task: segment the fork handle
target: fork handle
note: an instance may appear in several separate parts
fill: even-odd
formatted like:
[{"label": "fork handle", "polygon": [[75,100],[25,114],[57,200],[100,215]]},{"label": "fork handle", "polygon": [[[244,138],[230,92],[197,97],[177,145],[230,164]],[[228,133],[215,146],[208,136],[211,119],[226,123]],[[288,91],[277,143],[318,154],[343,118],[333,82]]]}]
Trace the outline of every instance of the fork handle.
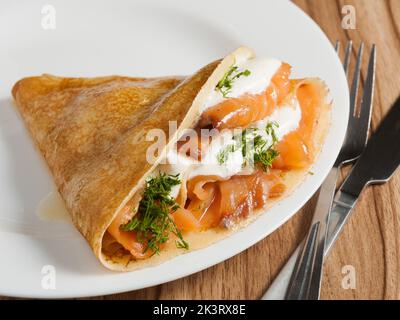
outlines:
[{"label": "fork handle", "polygon": [[[346,193],[342,193],[340,188],[335,197],[331,211],[324,253],[325,257],[328,255],[350,215],[357,201],[357,198],[350,196]],[[283,300],[285,297],[290,279],[292,273],[296,264],[297,257],[298,257],[305,241],[304,238],[300,245],[295,250],[268,289],[261,299],[264,300]]]},{"label": "fork handle", "polygon": [[325,242],[330,211],[336,186],[338,175],[338,169],[335,165],[331,170],[321,186],[312,222],[302,249],[298,258],[291,278],[286,296],[287,300],[314,300],[319,299],[320,290],[324,256]]}]

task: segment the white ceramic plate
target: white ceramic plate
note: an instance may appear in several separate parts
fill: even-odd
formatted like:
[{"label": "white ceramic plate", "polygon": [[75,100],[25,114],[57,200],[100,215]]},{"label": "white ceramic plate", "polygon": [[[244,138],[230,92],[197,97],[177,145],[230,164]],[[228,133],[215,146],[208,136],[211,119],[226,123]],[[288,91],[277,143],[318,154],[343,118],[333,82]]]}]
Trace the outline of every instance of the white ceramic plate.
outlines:
[{"label": "white ceramic plate", "polygon": [[[332,166],[344,137],[348,115],[348,90],[345,76],[331,44],[317,25],[291,2],[282,0],[258,1],[209,0],[195,1],[174,0],[152,1],[4,1],[0,5],[0,253],[0,295],[32,297],[76,297],[109,294],[152,286],[192,274],[222,261],[246,249],[271,233],[291,217],[315,192]],[[210,247],[178,257],[159,266],[128,273],[114,273],[103,268],[95,258],[86,242],[70,223],[62,221],[47,221],[39,219],[35,212],[38,204],[54,187],[51,177],[41,156],[36,150],[18,114],[12,104],[10,91],[14,83],[22,77],[44,73],[68,76],[92,76],[116,74],[150,76],[178,74],[189,74],[213,60],[223,56],[242,44],[254,48],[259,56],[273,56],[289,62],[294,68],[294,76],[318,76],[325,80],[335,101],[332,116],[332,127],[321,156],[313,169],[315,175],[309,176],[293,195],[284,200],[244,230]],[[46,275],[52,275],[52,269],[46,269],[50,264],[55,270],[55,289],[46,289]],[[42,22],[47,26],[53,21],[43,18],[55,9],[55,29],[43,29]],[[42,7],[47,2],[54,7]]]}]

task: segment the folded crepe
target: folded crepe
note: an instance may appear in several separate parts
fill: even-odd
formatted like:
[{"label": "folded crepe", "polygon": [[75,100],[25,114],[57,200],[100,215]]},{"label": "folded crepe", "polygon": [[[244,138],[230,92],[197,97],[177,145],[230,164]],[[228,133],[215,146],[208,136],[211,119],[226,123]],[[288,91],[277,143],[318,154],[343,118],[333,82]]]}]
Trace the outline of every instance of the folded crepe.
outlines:
[{"label": "folded crepe", "polygon": [[[162,262],[177,255],[206,246],[227,236],[245,226],[272,205],[290,193],[304,178],[321,148],[329,126],[330,105],[326,101],[327,89],[321,80],[313,79],[282,81],[288,77],[288,65],[268,62],[263,70],[273,69],[275,76],[274,88],[267,87],[268,98],[256,103],[266,106],[277,104],[263,115],[250,108],[254,97],[245,92],[232,92],[232,81],[245,85],[251,70],[241,70],[240,63],[254,60],[255,55],[249,48],[241,47],[223,59],[211,63],[188,77],[135,78],[116,76],[93,78],[65,78],[46,75],[21,79],[11,89],[17,106],[33,139],[43,155],[74,224],[88,242],[96,256],[104,266],[112,270],[127,271]],[[171,201],[169,223],[158,248],[146,246],[153,237],[134,226],[144,216],[137,214],[144,205],[142,201],[151,180],[163,173],[163,177],[172,180],[178,177],[163,169],[168,155],[188,128],[212,127],[220,129],[245,128],[272,113],[280,105],[287,105],[294,110],[293,101],[301,101],[301,120],[297,120],[297,129],[285,134],[292,137],[280,143],[272,139],[267,149],[263,145],[263,169],[252,169],[252,173],[222,177],[203,173],[210,165],[200,166],[197,159],[182,172],[178,192]],[[155,144],[145,136],[154,129],[167,133],[167,143],[155,156],[154,161],[148,162],[147,150]],[[222,203],[236,191],[236,200],[225,205],[225,211],[221,213]],[[230,154],[226,155],[220,149],[217,157],[230,161]],[[253,199],[237,196],[243,188]],[[229,205],[241,208],[239,213],[228,212]],[[274,137],[273,126],[270,121],[267,126],[270,136]],[[209,209],[218,197],[219,210]],[[171,131],[170,121],[176,121],[178,127]],[[133,244],[126,245],[125,240],[133,236]],[[201,173],[190,176],[195,166]],[[199,207],[204,207],[208,200],[208,207],[198,212]],[[230,99],[231,92],[240,98]],[[225,99],[235,102],[226,106]],[[218,219],[210,214],[217,211]],[[133,230],[124,229],[129,223]],[[277,98],[277,92],[282,94],[282,99]],[[237,120],[231,115],[240,114]],[[249,119],[244,120],[243,111]],[[272,157],[269,163],[265,156]],[[245,113],[243,106],[249,107]],[[249,100],[240,101],[244,97]],[[162,202],[158,200],[152,205]]]}]

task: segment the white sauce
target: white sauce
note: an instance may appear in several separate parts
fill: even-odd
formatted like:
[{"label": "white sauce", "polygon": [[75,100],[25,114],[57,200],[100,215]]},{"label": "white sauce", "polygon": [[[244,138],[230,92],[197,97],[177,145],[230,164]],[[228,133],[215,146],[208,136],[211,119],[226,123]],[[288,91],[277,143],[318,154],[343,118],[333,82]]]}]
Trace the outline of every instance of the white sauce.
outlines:
[{"label": "white sauce", "polygon": [[208,176],[212,175],[216,175],[224,178],[228,178],[240,172],[242,169],[243,158],[241,150],[236,151],[227,153],[227,159],[225,163],[221,165],[218,161],[218,156],[221,151],[225,150],[230,144],[234,144],[234,140],[232,139],[234,134],[234,130],[223,130],[222,132],[213,138],[206,153],[203,157],[201,162],[194,166],[190,172],[188,178],[190,179],[197,176],[204,175]]},{"label": "white sauce", "polygon": [[[167,164],[159,165],[159,171],[169,174],[179,174],[188,180],[197,176],[204,175],[208,176],[215,175],[223,178],[227,178],[243,172],[243,158],[242,151],[239,149],[234,152],[227,152],[227,161],[221,165],[218,161],[218,156],[221,151],[225,150],[228,145],[234,143],[233,136],[237,134],[237,130],[223,130],[217,135],[213,137],[201,161],[197,161],[187,156],[173,152],[168,153],[167,160]],[[282,106],[276,109],[270,116],[256,122],[251,127],[258,129],[257,133],[264,137],[268,144],[272,144],[272,137],[266,133],[265,128],[268,123],[275,122],[279,126],[274,128],[278,141],[284,138],[284,136],[298,128],[301,118],[301,109],[297,99],[292,105]],[[180,186],[175,186],[171,192],[171,196],[176,197],[179,192]],[[245,173],[252,173],[247,171]]]},{"label": "white sauce", "polygon": [[[247,76],[242,76],[234,80],[232,84],[232,88],[228,95],[229,98],[236,98],[246,93],[251,94],[257,94],[262,92],[267,88],[271,81],[271,80],[282,64],[281,61],[274,59],[266,59],[257,58],[245,61],[236,61],[236,65],[239,67],[238,72],[248,69],[251,73]],[[208,108],[216,105],[225,99],[219,90],[213,90],[207,99],[202,109],[201,107],[201,112],[203,112]]]},{"label": "white sauce", "polygon": [[284,136],[298,128],[301,118],[301,109],[298,101],[293,99],[293,101],[291,101],[291,105],[286,105],[278,107],[270,116],[256,122],[254,124],[252,127],[258,128],[260,133],[265,139],[271,143],[271,136],[267,135],[264,129],[268,123],[273,122],[279,125],[274,129],[278,141],[282,140]]},{"label": "white sauce", "polygon": [[[241,149],[227,153],[227,159],[223,164],[219,164],[218,157],[221,151],[226,150],[227,146],[235,143],[233,137],[238,133],[238,129],[234,130],[224,130],[213,136],[207,149],[204,153],[201,161],[198,161],[185,155],[177,154],[176,150],[170,151],[167,156],[167,163],[159,166],[157,172],[162,172],[173,175],[180,174],[180,179],[184,178],[188,180],[197,176],[204,175],[209,176],[214,175],[227,178],[240,173],[246,169],[246,174],[250,173],[248,168],[244,169],[242,165],[244,160]],[[261,93],[269,84],[273,76],[281,66],[281,61],[274,59],[258,59],[244,60],[240,58],[235,62],[239,67],[238,73],[247,69],[251,72],[249,76],[242,76],[234,80],[232,89],[229,93],[229,98],[238,97],[246,93],[253,94]],[[301,109],[298,101],[294,99],[288,105],[280,106],[269,116],[250,125],[250,127],[258,129],[258,134],[262,135],[272,145],[272,137],[266,133],[265,129],[268,123],[273,122],[277,123],[279,127],[273,127],[278,140],[282,140],[284,136],[298,128],[301,118]],[[223,101],[224,99],[220,91],[213,91],[207,99],[202,111]],[[180,189],[180,185],[173,187],[171,192],[171,196],[176,198]]]}]

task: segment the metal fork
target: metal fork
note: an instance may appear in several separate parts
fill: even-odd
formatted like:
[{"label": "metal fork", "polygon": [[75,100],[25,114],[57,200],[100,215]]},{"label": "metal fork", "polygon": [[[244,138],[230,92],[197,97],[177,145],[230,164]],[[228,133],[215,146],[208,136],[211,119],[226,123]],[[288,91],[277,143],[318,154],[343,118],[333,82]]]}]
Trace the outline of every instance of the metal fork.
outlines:
[{"label": "metal fork", "polygon": [[[345,141],[334,165],[321,187],[312,223],[306,238],[289,260],[262,299],[274,299],[282,297],[282,291],[286,291],[286,299],[319,299],[323,263],[323,259],[327,252],[326,248],[331,248],[333,241],[329,234],[326,242],[330,210],[340,168],[344,165],[355,161],[361,154],[366,144],[371,116],[375,73],[376,49],[375,44],[372,48],[360,111],[356,113],[356,108],[364,44],[361,44],[358,52],[357,61],[354,73],[350,97],[350,114]],[[344,70],[347,76],[352,48],[351,40],[347,45],[344,63]],[[341,42],[337,42],[335,49],[339,52]],[[293,269],[292,276],[288,276]],[[285,287],[290,280],[289,286]]]}]

